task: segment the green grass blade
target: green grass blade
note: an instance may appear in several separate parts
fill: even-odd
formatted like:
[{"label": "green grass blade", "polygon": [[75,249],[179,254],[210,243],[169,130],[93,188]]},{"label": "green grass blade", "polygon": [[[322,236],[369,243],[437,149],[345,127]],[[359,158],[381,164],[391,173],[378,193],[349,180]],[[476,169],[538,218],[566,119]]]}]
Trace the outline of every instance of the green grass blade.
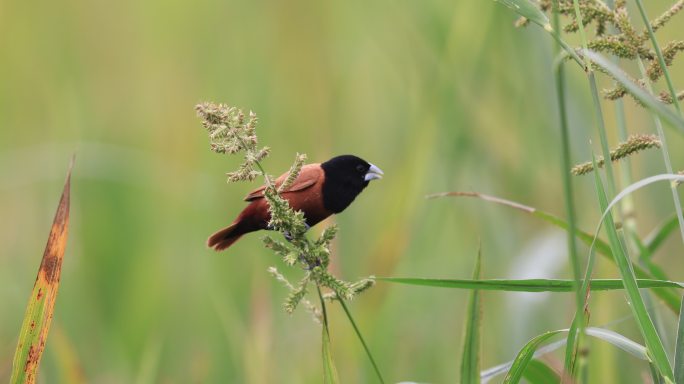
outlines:
[{"label": "green grass blade", "polygon": [[39,365],[44,350],[53,316],[55,303],[60,281],[62,263],[68,236],[70,197],[70,180],[73,163],[72,159],[63,190],[39,270],[28,304],[19,336],[18,344],[15,352],[10,383],[35,383]]},{"label": "green grass blade", "polygon": [[[684,310],[681,310],[679,315],[677,335],[675,351],[674,369],[675,381],[676,384],[684,384]],[[684,296],[683,299],[683,303],[682,308],[684,309]]]},{"label": "green grass blade", "polygon": [[656,279],[661,280],[670,280],[666,276],[665,272],[656,264],[651,259],[652,255],[651,251],[642,243],[636,234],[632,233],[633,238],[633,242],[636,246],[640,253],[639,258],[639,262],[647,268],[650,274],[652,274]]},{"label": "green grass blade", "polygon": [[[586,328],[587,335],[603,340],[623,350],[644,361],[650,361],[645,347],[621,335],[603,328],[593,327]],[[510,361],[482,371],[481,378],[484,383],[499,375],[509,372],[511,368],[522,356],[519,354],[526,350],[523,348],[514,360]],[[536,358],[554,351],[566,344],[566,340],[560,340],[547,345],[540,346],[540,342],[532,352],[532,359]],[[561,330],[553,331],[551,337],[557,334],[570,331],[567,328]],[[523,371],[527,370],[529,366],[529,362],[534,361],[530,359],[527,366]],[[536,338],[530,341],[534,341]]]},{"label": "green grass blade", "polygon": [[[505,363],[486,369],[481,372],[481,379],[484,384],[490,382],[493,378],[508,372],[514,361],[514,359]],[[564,339],[543,346],[538,348],[533,355],[533,359],[536,359],[544,355],[548,354],[561,348],[566,344],[566,340]]]},{"label": "green grass blade", "polygon": [[323,317],[322,338],[322,352],[324,380],[324,384],[339,384],[339,379],[338,374],[332,357],[327,312],[324,298],[323,297],[319,286],[317,286],[317,290],[321,304],[321,308]]},{"label": "green grass blade", "polygon": [[631,80],[622,70],[601,55],[592,51],[583,52],[590,58],[592,62],[599,66],[625,87],[630,93],[647,107],[667,121],[673,126],[678,129],[680,133],[684,133],[684,120],[664,104]]},{"label": "green grass blade", "polygon": [[[554,66],[554,75],[556,95],[559,112],[559,116],[561,136],[561,174],[563,182],[563,191],[565,208],[568,219],[566,228],[569,260],[572,267],[576,291],[575,299],[577,312],[581,310],[584,295],[581,291],[581,263],[577,247],[576,239],[578,235],[573,187],[573,178],[571,174],[572,162],[570,152],[569,123],[568,123],[565,92],[565,60],[557,60]],[[576,332],[568,332],[566,355],[564,363],[565,371],[570,372],[577,345]],[[561,40],[560,32],[561,28],[560,19],[559,0],[552,0],[552,6],[553,34],[557,42]],[[561,54],[563,48],[559,43],[556,47],[557,56]],[[577,326],[574,320],[571,330]]]},{"label": "green grass blade", "polygon": [[644,241],[644,244],[652,256],[654,254],[669,236],[678,226],[678,219],[676,215],[672,215],[669,219],[666,220],[654,229],[652,233],[648,235]]},{"label": "green grass blade", "polygon": [[[481,311],[480,294],[479,290],[475,289],[470,294],[464,335],[463,350],[461,362],[461,383],[468,384],[475,384],[480,383],[480,344],[481,322]],[[481,249],[479,249],[473,273],[473,280],[479,280],[481,273]]]},{"label": "green grass blade", "polygon": [[539,360],[533,359],[528,364],[527,369],[523,373],[523,377],[528,383],[533,384],[558,384],[561,380],[560,376],[553,369],[543,362]]},{"label": "green grass blade", "polygon": [[652,383],[655,384],[666,384],[663,379],[661,375],[658,372],[657,368],[651,363],[650,365],[649,363],[649,372],[651,376]]},{"label": "green grass blade", "polygon": [[[427,198],[455,197],[474,197],[486,201],[491,202],[519,210],[529,214],[567,231],[569,227],[568,223],[562,219],[550,213],[516,202],[489,195],[473,192],[457,192],[447,192],[428,195]],[[577,238],[589,247],[593,244],[595,250],[600,254],[612,262],[615,262],[609,245],[604,241],[587,232],[577,229],[576,234]],[[676,293],[668,289],[657,289],[653,292],[675,313],[679,313],[680,309],[680,298]],[[632,267],[637,277],[641,279],[654,279],[655,277],[648,271],[636,264],[632,263]]]},{"label": "green grass blade", "polygon": [[503,383],[506,384],[514,384],[519,382],[530,361],[532,360],[534,353],[539,346],[550,338],[567,331],[568,330],[558,330],[556,331],[551,331],[535,337],[524,346],[517,355],[505,377]]},{"label": "green grass blade", "polygon": [[[641,332],[653,361],[659,372],[662,375],[667,379],[673,381],[674,377],[673,371],[662,343],[657,333],[654,325],[647,311],[642,297],[640,293],[636,278],[624,243],[618,234],[613,219],[608,201],[602,184],[597,177],[595,184],[600,206],[606,223],[605,227],[617,266],[625,286],[628,300],[634,316]],[[624,190],[612,201],[619,201],[619,197],[625,192]],[[631,185],[640,184],[643,180]]]},{"label": "green grass blade", "polygon": [[384,384],[384,380],[382,375],[371,352],[366,343],[361,333],[346,304],[342,298],[338,296],[337,298],[349,320],[367,355],[379,380],[379,382]]},{"label": "green grass blade", "polygon": [[[508,384],[518,383],[527,369],[530,362],[534,357],[536,351],[544,342],[557,335],[568,331],[568,329],[561,329],[563,330],[550,331],[535,337],[525,344],[511,364],[503,383]],[[606,329],[594,327],[589,327],[585,329],[587,335],[594,337],[607,342],[624,351],[642,360],[650,361],[649,355],[645,347],[618,333]]]},{"label": "green grass blade", "polygon": [[338,375],[332,358],[330,343],[330,339],[327,326],[324,326],[322,330],[322,354],[324,365],[324,384],[334,384],[339,383]]},{"label": "green grass blade", "polygon": [[[376,280],[402,284],[442,288],[465,289],[521,292],[572,292],[574,289],[574,280],[560,279],[525,279],[517,280],[495,279],[481,280],[451,279],[410,278],[390,277],[376,277]],[[594,279],[590,281],[591,291],[597,291],[618,290],[625,289],[621,279]],[[684,283],[671,281],[644,279],[636,279],[639,288],[671,288],[684,289]]]}]

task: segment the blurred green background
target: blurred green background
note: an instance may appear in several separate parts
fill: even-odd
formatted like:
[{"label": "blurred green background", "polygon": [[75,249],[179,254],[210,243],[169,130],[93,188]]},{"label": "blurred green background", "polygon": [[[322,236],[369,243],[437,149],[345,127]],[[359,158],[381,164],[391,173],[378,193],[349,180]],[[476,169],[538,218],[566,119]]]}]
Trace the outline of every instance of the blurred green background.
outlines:
[{"label": "blurred green background", "polygon": [[[323,161],[337,154],[354,153],[380,166],[387,176],[369,187],[345,213],[333,219],[340,227],[333,264],[336,273],[349,281],[366,275],[468,278],[481,240],[485,278],[570,278],[564,233],[521,213],[472,199],[425,200],[425,194],[453,190],[478,191],[504,197],[563,215],[559,140],[551,66],[553,59],[551,40],[537,28],[513,29],[514,14],[492,1],[208,1],[66,1],[4,0],[0,2],[0,313],[0,381],[7,380],[25,306],[36,274],[71,153],[75,153],[71,228],[54,322],[39,376],[40,382],[147,383],[321,383],[320,329],[302,308],[290,317],[281,308],[287,291],[265,272],[271,264],[295,279],[302,271],[288,269],[252,235],[221,255],[204,246],[207,235],[230,222],[243,206],[242,197],[258,184],[226,184],[224,173],[236,167],[240,160],[210,153],[206,135],[192,109],[197,102],[211,100],[254,110],[260,115],[259,138],[274,151],[264,166],[275,175],[287,170],[296,152],[308,153],[310,161]],[[350,305],[388,381],[457,382],[467,291],[379,284]],[[545,331],[568,327],[575,307],[570,294],[510,294],[484,293],[483,369],[511,359],[526,340]],[[330,309],[334,357],[343,383],[375,382],[371,368],[340,307]],[[597,143],[587,82],[573,65],[568,73],[574,161],[589,160],[592,140]],[[646,364],[599,342],[592,343],[590,374],[595,382],[639,381]],[[621,292],[593,294],[591,320],[641,341]],[[642,235],[673,211],[670,193],[663,183],[634,195]],[[582,229],[593,231],[599,215],[591,177],[576,178],[578,208]],[[676,280],[684,279],[681,242],[675,235],[654,258]],[[634,160],[634,179],[664,171],[660,153],[652,150]],[[626,99],[630,131],[654,132],[649,116]],[[684,156],[682,136],[668,130],[673,164],[681,170]],[[663,42],[682,36],[681,19],[658,32]],[[599,258],[597,277],[617,277],[613,265]],[[612,143],[616,143],[613,106],[604,102]],[[653,17],[668,7],[669,1],[648,1]],[[672,330],[674,316],[655,302],[664,323]],[[684,70],[673,67],[674,84],[684,85]],[[562,365],[559,355],[550,357],[551,365]]]}]

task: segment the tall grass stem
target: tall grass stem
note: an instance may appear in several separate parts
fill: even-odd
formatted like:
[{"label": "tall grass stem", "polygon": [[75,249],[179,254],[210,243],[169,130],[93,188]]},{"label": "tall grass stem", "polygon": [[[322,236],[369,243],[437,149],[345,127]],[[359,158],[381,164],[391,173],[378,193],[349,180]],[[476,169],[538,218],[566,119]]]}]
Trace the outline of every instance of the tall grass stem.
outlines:
[{"label": "tall grass stem", "polygon": [[337,299],[340,303],[354,330],[357,336],[362,344],[365,351],[369,359],[380,382],[384,384],[385,382],[381,373],[372,354],[365,341],[357,325],[346,304],[344,300],[338,294]]},{"label": "tall grass stem", "polygon": [[[667,173],[673,174],[674,172],[670,159],[668,145],[660,117],[656,113],[651,113],[656,127],[657,133],[662,144],[661,146],[661,150]],[[684,216],[676,184],[671,184],[670,187],[672,194],[675,207],[675,212],[677,216],[682,241],[684,244]],[[653,93],[652,85],[646,73],[646,70],[642,60],[638,58],[638,63],[641,75],[645,80],[645,88],[651,93]],[[666,74],[668,72],[664,70]]]},{"label": "tall grass stem", "polygon": [[[573,182],[570,170],[572,165],[569,132],[565,95],[565,73],[563,61],[556,61],[554,76],[556,87],[556,97],[558,106],[561,135],[561,172],[563,183],[564,204],[568,220],[567,240],[568,244],[568,254],[572,268],[575,282],[575,299],[577,312],[582,311],[584,301],[580,286],[581,262],[577,251],[576,238],[576,215],[573,188]],[[577,348],[575,327],[571,327],[572,331],[568,333],[565,358],[565,371],[571,373]],[[552,20],[555,38],[557,42],[562,41],[560,37],[560,21],[558,5],[558,0],[553,0]],[[560,55],[564,48],[557,43],[555,52]],[[579,327],[581,334],[583,322]]]},{"label": "tall grass stem", "polygon": [[649,20],[642,2],[641,0],[635,0],[637,7],[648,32],[648,34],[654,49],[665,78],[668,89],[673,100],[673,104],[679,115],[682,115],[676,91],[667,68],[663,54],[655,36],[652,26]]}]

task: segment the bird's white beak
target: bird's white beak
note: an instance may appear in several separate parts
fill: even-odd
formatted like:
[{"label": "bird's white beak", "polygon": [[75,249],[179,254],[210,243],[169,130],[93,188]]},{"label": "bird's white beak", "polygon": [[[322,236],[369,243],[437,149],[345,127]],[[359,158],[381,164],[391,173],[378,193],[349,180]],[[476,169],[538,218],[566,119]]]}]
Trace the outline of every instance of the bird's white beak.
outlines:
[{"label": "bird's white beak", "polygon": [[369,169],[365,175],[364,180],[366,181],[370,181],[376,179],[381,179],[384,174],[382,170],[376,166],[372,164],[370,164],[370,168]]}]

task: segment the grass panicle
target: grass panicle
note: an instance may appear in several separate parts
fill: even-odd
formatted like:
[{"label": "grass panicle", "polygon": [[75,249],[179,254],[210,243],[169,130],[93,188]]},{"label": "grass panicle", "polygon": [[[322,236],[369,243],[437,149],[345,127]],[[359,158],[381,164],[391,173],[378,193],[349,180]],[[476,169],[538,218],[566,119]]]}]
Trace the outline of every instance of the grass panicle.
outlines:
[{"label": "grass panicle", "polygon": [[209,135],[210,141],[210,150],[220,154],[236,154],[244,151],[244,161],[236,171],[227,173],[229,182],[246,181],[251,181],[264,174],[259,162],[267,157],[271,151],[268,147],[258,148],[258,139],[256,133],[256,127],[258,120],[256,114],[250,111],[247,119],[242,110],[222,104],[206,102],[196,105],[195,109]]},{"label": "grass panicle", "polygon": [[[638,152],[651,148],[660,148],[662,144],[657,135],[649,135],[641,134],[639,135],[631,135],[626,141],[619,144],[615,148],[610,151],[610,159],[614,162],[624,159]],[[583,175],[591,172],[594,170],[594,166],[592,162],[586,162],[573,167],[571,171],[573,175]],[[596,163],[599,168],[603,167],[605,163],[605,159],[601,156],[598,156]]]},{"label": "grass panicle", "polygon": [[305,154],[301,154],[297,153],[295,157],[295,161],[288,172],[288,175],[284,182],[277,189],[278,193],[282,193],[284,191],[288,190],[292,185],[296,179],[300,172],[302,167],[306,161],[307,157]]},{"label": "grass panicle", "polygon": [[[554,9],[553,2],[558,2],[557,13],[569,19],[568,23],[562,28],[565,33],[580,33],[584,49],[590,49],[594,51],[608,53],[622,59],[631,60],[643,59],[647,61],[648,77],[654,82],[665,76],[670,93],[659,97],[664,101],[671,103],[678,99],[684,92],[675,90],[667,72],[662,69],[673,65],[674,60],[684,49],[684,41],[674,40],[667,42],[661,51],[655,37],[655,32],[670,22],[681,10],[684,6],[684,1],[680,0],[676,2],[662,14],[652,21],[648,20],[640,0],[636,2],[646,26],[645,30],[640,30],[632,24],[628,13],[626,1],[617,1],[612,8],[602,1],[592,0],[540,0],[539,9],[543,12],[552,13]],[[604,91],[604,97],[613,100],[623,97],[631,92],[619,82],[615,87]],[[518,12],[522,16],[515,24],[519,26],[527,25],[529,20],[525,14]],[[594,25],[593,37],[589,38],[589,34],[584,31],[584,25]],[[633,81],[642,85],[646,78]],[[653,44],[653,49],[648,47],[649,41]]]}]

